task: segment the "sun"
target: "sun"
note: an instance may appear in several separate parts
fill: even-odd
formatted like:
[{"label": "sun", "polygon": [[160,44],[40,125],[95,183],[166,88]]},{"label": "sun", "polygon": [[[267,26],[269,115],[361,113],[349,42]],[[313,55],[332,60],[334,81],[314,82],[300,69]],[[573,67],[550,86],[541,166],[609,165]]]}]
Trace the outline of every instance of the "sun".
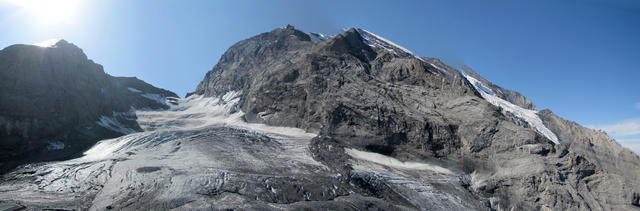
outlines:
[{"label": "sun", "polygon": [[65,21],[71,19],[75,13],[79,4],[79,0],[9,0],[9,2],[21,8],[25,12],[30,14],[36,19],[41,22],[46,23],[57,23]]}]

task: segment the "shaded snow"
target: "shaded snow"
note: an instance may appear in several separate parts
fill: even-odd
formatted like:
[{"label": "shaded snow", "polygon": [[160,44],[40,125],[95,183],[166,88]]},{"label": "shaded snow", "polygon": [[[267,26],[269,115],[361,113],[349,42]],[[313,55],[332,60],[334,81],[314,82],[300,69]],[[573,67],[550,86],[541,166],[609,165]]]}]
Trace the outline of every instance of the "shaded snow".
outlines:
[{"label": "shaded snow", "polygon": [[310,32],[312,33],[308,33],[308,34],[310,37],[312,42],[319,42],[331,39],[333,37],[325,34]]},{"label": "shaded snow", "polygon": [[345,152],[352,157],[358,159],[372,162],[386,166],[394,168],[406,169],[417,170],[428,170],[437,172],[445,174],[454,174],[450,170],[434,165],[424,163],[412,162],[406,162],[400,161],[395,158],[387,156],[377,153],[361,151],[354,149],[345,148]]},{"label": "shaded snow", "polygon": [[129,128],[120,122],[118,119],[119,118],[126,120],[133,121],[136,119],[135,116],[135,110],[132,106],[129,111],[125,112],[114,112],[113,111],[112,116],[101,116],[97,123],[99,125],[110,130],[124,134],[128,134],[138,132],[133,129]]},{"label": "shaded snow", "polygon": [[124,134],[127,134],[136,132],[135,130],[128,128],[113,117],[101,116],[97,124],[101,126],[110,130]]},{"label": "shaded snow", "polygon": [[141,94],[141,96],[147,98],[147,99],[155,101],[161,104],[166,104],[166,98],[159,94],[143,93],[145,94]]},{"label": "shaded snow", "polygon": [[65,148],[65,144],[64,143],[59,141],[51,140],[52,141],[48,141],[47,150],[60,150]]},{"label": "shaded snow", "polygon": [[127,89],[132,92],[137,93],[142,93],[142,91],[134,88],[128,87]]},{"label": "shaded snow", "polygon": [[486,100],[490,103],[503,109],[508,112],[513,114],[519,118],[525,121],[539,132],[552,141],[557,144],[559,143],[557,136],[549,129],[545,126],[535,110],[529,110],[513,104],[507,101],[496,96],[492,89],[491,89],[478,80],[464,73],[462,73],[467,79],[482,96]]}]

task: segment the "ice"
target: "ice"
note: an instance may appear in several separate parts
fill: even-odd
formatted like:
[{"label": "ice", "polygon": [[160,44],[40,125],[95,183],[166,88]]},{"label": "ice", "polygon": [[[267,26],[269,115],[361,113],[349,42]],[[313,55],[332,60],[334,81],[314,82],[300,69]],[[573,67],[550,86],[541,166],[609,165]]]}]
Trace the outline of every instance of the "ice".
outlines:
[{"label": "ice", "polygon": [[496,96],[494,92],[488,87],[478,80],[472,77],[467,74],[463,73],[463,74],[467,79],[481,95],[485,100],[494,105],[499,107],[525,121],[540,133],[542,134],[554,143],[559,144],[559,141],[556,135],[549,129],[545,126],[535,110],[529,110],[513,104],[507,101]]},{"label": "ice", "polygon": [[383,155],[378,153],[368,152],[358,150],[349,148],[345,148],[346,153],[352,157],[358,159],[372,162],[386,166],[394,168],[406,169],[417,170],[426,170],[438,172],[444,174],[454,174],[449,170],[439,166],[424,163],[412,162],[406,162],[400,161],[395,158]]}]

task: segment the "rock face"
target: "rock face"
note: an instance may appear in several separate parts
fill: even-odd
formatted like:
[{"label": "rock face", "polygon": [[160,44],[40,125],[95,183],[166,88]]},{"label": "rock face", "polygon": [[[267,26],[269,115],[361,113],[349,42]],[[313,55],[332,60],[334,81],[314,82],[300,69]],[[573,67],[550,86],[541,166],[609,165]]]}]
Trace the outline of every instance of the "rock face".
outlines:
[{"label": "rock face", "polygon": [[32,162],[66,158],[85,150],[99,140],[124,135],[122,130],[114,130],[114,124],[140,130],[135,121],[125,119],[136,117],[121,115],[133,108],[159,109],[168,108],[166,103],[156,101],[165,97],[177,97],[174,93],[154,87],[136,78],[114,77],[104,73],[102,66],[88,59],[81,49],[61,39],[52,46],[42,47],[31,45],[12,45],[0,51],[0,172],[7,170],[19,164]]},{"label": "rock face", "polygon": [[562,119],[547,110],[536,112],[534,104],[520,94],[494,85],[471,70],[460,71],[435,59],[417,57],[408,50],[365,30],[351,29],[333,37],[316,34],[309,35],[288,25],[239,42],[231,47],[188,98],[176,100],[166,111],[134,111],[136,124],[145,131],[102,141],[74,160],[25,166],[3,176],[0,180],[0,203],[36,209],[253,209],[268,210],[291,209],[477,210],[633,210],[638,203],[640,187],[636,180],[640,166],[640,158],[601,133]]},{"label": "rock face", "polygon": [[[633,191],[637,192],[639,187],[636,180],[639,158],[610,139],[600,146],[609,150],[600,153],[586,152],[597,149],[592,146],[574,143],[584,141],[584,136],[603,140],[604,134],[589,133],[579,136],[580,131],[561,131],[545,117],[546,112],[542,112],[544,123],[559,136],[560,144],[556,144],[534,130],[524,121],[511,113],[486,101],[460,72],[436,60],[418,58],[405,49],[364,30],[351,29],[326,41],[310,42],[309,36],[289,26],[244,40],[231,47],[222,57],[219,62],[205,77],[194,93],[217,97],[229,91],[242,91],[239,106],[248,122],[302,128],[343,146],[374,152],[404,160],[439,160],[451,161],[447,165],[460,166],[470,178],[469,190],[481,201],[486,201],[489,207],[499,209],[517,208],[522,209],[630,209]],[[496,96],[525,109],[535,109],[534,104],[519,93],[504,89],[489,82],[470,69],[466,69],[463,73],[473,76],[495,92]],[[605,157],[613,152],[624,152],[623,161]],[[322,145],[326,142],[317,140],[316,144]]]}]

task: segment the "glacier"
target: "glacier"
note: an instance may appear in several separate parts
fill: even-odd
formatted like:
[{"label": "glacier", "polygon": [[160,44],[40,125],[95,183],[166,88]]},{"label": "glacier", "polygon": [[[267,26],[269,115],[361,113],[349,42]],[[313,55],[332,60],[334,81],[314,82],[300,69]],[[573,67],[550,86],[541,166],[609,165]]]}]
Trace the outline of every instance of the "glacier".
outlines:
[{"label": "glacier", "polygon": [[509,112],[513,114],[517,117],[525,121],[530,125],[537,131],[556,144],[560,143],[555,133],[546,127],[540,118],[535,110],[529,110],[513,104],[507,101],[496,96],[492,89],[491,89],[478,80],[463,72],[461,72],[463,75],[473,86],[481,95],[486,101]]}]

